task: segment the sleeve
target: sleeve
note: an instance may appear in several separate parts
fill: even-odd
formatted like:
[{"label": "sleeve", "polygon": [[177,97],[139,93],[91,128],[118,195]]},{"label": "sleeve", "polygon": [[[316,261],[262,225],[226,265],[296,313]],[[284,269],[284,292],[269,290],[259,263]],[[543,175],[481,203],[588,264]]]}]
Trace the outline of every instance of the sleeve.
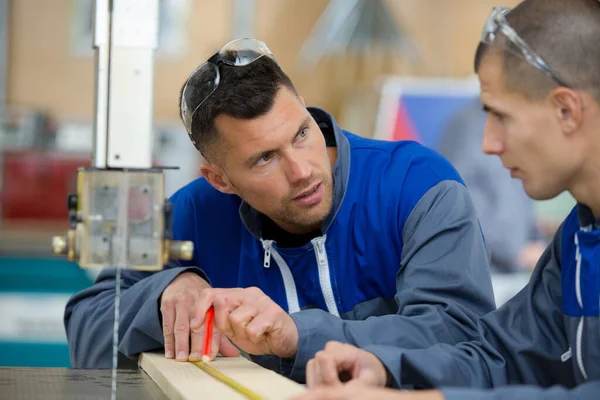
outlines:
[{"label": "sleeve", "polygon": [[446,180],[429,189],[412,210],[404,225],[402,257],[396,279],[396,292],[395,299],[399,310],[397,315],[371,317],[364,321],[352,321],[342,320],[321,310],[306,310],[292,315],[299,331],[298,350],[291,373],[292,380],[304,381],[306,362],[331,339],[363,347],[375,344],[410,349],[427,348],[439,342],[453,344],[473,339],[477,333],[476,320],[495,308],[485,246],[479,224],[469,195],[465,187],[456,181]]},{"label": "sleeve", "polygon": [[461,389],[454,389],[442,390],[445,400],[527,400],[534,399],[557,400],[593,400],[597,399],[600,392],[600,381],[591,381],[574,388],[568,389],[562,386],[556,385],[548,388],[544,388],[536,386],[525,386],[521,385],[509,386],[502,388],[483,390]]},{"label": "sleeve", "polygon": [[[181,267],[170,265],[164,270],[154,273],[123,270],[121,274],[121,284],[119,332],[119,367],[131,364],[126,358],[132,358],[144,351],[153,350],[164,347],[159,306],[159,300],[165,288],[180,274],[186,271],[192,271],[207,279],[201,270],[195,267]],[[73,296],[67,303],[64,319],[70,353],[71,363],[74,368],[110,368],[112,364],[112,355],[115,293],[116,289],[115,269],[104,269],[99,276],[95,284]]]},{"label": "sleeve", "polygon": [[[561,274],[557,254],[560,248],[560,233],[558,233],[540,260],[528,285],[520,292],[499,309],[481,318],[478,324],[478,337],[471,341],[452,346],[448,344],[439,344],[427,349],[412,350],[385,346],[367,346],[363,348],[377,356],[387,368],[393,378],[393,386],[398,387],[409,385],[425,388],[437,387],[442,388],[447,387],[449,399],[456,393],[451,387],[491,388],[511,384],[519,384],[549,387],[558,383],[566,387],[576,386],[571,362],[567,362],[569,345],[566,335],[561,306]],[[560,393],[559,389],[549,389],[549,393]],[[505,399],[491,395],[490,399]],[[527,388],[521,393],[527,393]]]}]

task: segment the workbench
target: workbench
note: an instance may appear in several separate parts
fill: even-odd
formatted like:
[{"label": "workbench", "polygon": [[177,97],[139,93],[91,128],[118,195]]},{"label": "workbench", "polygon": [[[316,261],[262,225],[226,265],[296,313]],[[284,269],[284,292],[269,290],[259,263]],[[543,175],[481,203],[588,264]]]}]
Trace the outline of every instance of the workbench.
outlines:
[{"label": "workbench", "polygon": [[[108,400],[111,396],[111,369],[105,369],[32,368],[11,368],[1,367],[0,372],[0,400]],[[117,399],[128,400],[149,400],[168,399],[162,391],[142,369],[137,370],[118,370]]]},{"label": "workbench", "polygon": [[[305,387],[271,371],[263,368],[242,357],[232,358],[218,358],[199,367],[191,363],[165,359],[161,353],[143,353],[139,360],[140,368],[136,370],[118,369],[117,380],[117,399],[128,400],[148,399],[187,400],[192,399],[215,400],[243,400],[248,398],[266,400],[282,400],[304,391]],[[111,369],[27,368],[0,367],[0,400],[103,400],[111,398]],[[214,375],[215,371],[221,378]],[[226,383],[223,378],[231,382]]]}]

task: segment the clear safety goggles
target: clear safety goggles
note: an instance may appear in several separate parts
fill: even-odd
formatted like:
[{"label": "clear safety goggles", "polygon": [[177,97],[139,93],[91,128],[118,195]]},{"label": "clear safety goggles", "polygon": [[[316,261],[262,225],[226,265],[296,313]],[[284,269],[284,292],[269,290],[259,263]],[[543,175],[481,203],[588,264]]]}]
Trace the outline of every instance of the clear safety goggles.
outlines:
[{"label": "clear safety goggles", "polygon": [[220,80],[220,74],[218,64],[221,62],[230,66],[245,66],[250,64],[262,57],[267,56],[271,58],[276,62],[274,55],[264,42],[254,39],[245,38],[234,40],[226,44],[221,50],[195,69],[188,78],[182,91],[181,106],[181,115],[185,128],[191,137],[191,129],[192,119],[195,113],[217,88]]},{"label": "clear safety goggles", "polygon": [[492,11],[485,24],[481,37],[481,42],[492,46],[500,33],[504,37],[513,45],[506,44],[506,50],[521,58],[553,80],[561,86],[567,87],[571,87],[553,70],[549,66],[517,33],[510,25],[506,19],[506,15],[510,12],[510,7],[495,7]]}]

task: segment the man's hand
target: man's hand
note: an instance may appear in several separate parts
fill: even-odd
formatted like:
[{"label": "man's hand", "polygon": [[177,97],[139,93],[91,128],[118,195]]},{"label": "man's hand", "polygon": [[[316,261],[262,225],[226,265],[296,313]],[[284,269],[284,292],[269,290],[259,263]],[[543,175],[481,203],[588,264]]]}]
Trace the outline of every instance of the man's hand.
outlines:
[{"label": "man's hand", "polygon": [[357,382],[353,381],[348,384],[338,387],[322,387],[311,389],[304,393],[291,399],[292,400],[444,400],[444,397],[440,391],[415,391],[413,392],[369,387]]},{"label": "man's hand", "polygon": [[192,333],[200,330],[207,310],[212,306],[215,313],[214,326],[239,347],[249,353],[254,355],[267,354],[272,354],[285,358],[293,357],[296,353],[298,341],[298,330],[291,316],[259,289],[253,288],[216,289],[204,289],[201,294],[195,316],[196,320],[192,327]]},{"label": "man's hand", "polygon": [[331,341],[326,344],[325,349],[316,353],[314,358],[307,363],[306,372],[306,380],[308,388],[314,388],[320,386],[331,386],[338,387],[342,385],[342,379],[357,382],[364,386],[385,387],[387,380],[387,371],[379,359],[373,354],[351,345],[338,342]]},{"label": "man's hand", "polygon": [[[172,358],[177,357],[178,361],[194,361],[199,361],[202,356],[204,333],[203,327],[194,331],[190,330],[190,325],[195,323],[194,318],[196,318],[202,292],[210,288],[209,284],[195,273],[191,272],[184,272],[172,281],[164,290],[160,300],[160,308],[162,316],[162,323],[166,358]],[[226,356],[239,356],[239,351],[229,342],[227,338],[215,330],[213,334],[211,358],[215,358],[218,352]]]}]

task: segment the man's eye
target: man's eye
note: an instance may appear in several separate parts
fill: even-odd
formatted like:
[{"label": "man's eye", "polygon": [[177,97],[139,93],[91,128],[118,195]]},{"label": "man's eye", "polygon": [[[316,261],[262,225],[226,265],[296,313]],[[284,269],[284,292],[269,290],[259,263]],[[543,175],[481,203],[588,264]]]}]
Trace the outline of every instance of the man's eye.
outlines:
[{"label": "man's eye", "polygon": [[272,157],[273,156],[269,153],[263,155],[257,160],[256,165],[259,166],[264,165],[269,162]]},{"label": "man's eye", "polygon": [[297,138],[300,139],[304,138],[306,137],[308,132],[307,133],[308,129],[306,128],[303,129],[298,133]]}]

